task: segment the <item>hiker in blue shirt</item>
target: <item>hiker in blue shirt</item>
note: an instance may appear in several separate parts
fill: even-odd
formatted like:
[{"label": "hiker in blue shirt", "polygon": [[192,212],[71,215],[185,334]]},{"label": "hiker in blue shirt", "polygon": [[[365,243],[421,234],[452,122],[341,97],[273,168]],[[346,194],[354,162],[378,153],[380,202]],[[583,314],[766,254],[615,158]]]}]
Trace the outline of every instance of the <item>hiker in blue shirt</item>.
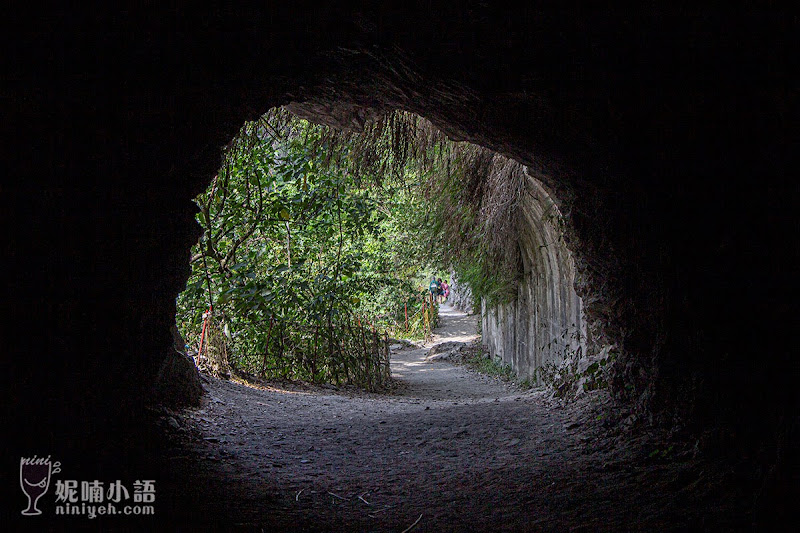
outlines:
[{"label": "hiker in blue shirt", "polygon": [[441,288],[440,284],[435,277],[433,277],[429,288],[434,302],[436,301],[439,294],[439,292]]}]

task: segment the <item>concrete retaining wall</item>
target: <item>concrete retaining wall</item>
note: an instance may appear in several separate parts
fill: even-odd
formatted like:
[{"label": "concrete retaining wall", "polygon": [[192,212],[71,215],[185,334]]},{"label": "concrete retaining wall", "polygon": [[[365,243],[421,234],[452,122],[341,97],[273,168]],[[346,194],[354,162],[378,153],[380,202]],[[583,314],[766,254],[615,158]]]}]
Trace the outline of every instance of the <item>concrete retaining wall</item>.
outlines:
[{"label": "concrete retaining wall", "polygon": [[549,362],[557,364],[569,357],[578,358],[585,354],[586,331],[581,301],[574,288],[575,270],[573,258],[564,241],[563,219],[556,205],[538,180],[529,176],[521,214],[519,243],[523,265],[523,277],[514,300],[507,304],[489,307],[484,300],[481,305],[482,323],[482,341],[492,356],[512,366],[521,379],[536,380],[536,369]]}]

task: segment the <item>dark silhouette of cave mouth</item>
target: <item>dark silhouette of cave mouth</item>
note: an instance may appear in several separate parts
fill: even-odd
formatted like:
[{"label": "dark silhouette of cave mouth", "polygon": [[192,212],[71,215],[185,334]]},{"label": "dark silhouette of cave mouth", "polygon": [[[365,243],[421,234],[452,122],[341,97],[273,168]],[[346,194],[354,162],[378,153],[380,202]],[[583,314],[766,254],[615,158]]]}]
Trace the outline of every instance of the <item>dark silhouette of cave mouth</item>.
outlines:
[{"label": "dark silhouette of cave mouth", "polygon": [[[173,351],[174,300],[186,281],[187,252],[198,236],[191,201],[207,184],[219,163],[219,150],[242,123],[275,106],[297,101],[332,125],[362,125],[374,110],[403,109],[426,117],[452,138],[469,140],[522,162],[553,192],[574,233],[570,235],[589,339],[617,346],[620,373],[608,384],[620,400],[633,408],[644,425],[694,437],[701,451],[740,476],[731,487],[748,495],[747,516],[721,516],[722,530],[753,522],[765,528],[795,523],[798,453],[797,358],[785,333],[795,331],[796,301],[786,277],[797,266],[795,155],[791,141],[798,105],[791,79],[795,20],[769,8],[691,11],[649,5],[640,11],[491,7],[484,3],[308,8],[299,1],[256,13],[228,10],[183,12],[166,6],[153,12],[73,11],[26,20],[19,11],[8,17],[4,128],[7,175],[0,198],[7,283],[3,290],[6,366],[0,376],[7,429],[5,479],[19,479],[17,458],[50,454],[62,461],[64,475],[77,480],[153,477],[163,481],[163,524],[175,516],[201,523],[204,515],[192,498],[209,479],[237,480],[249,474],[200,459],[148,423],[154,385]],[[512,482],[518,473],[550,500],[534,500],[530,514],[558,518],[573,497],[596,487],[578,482],[549,494],[547,479],[527,466],[503,472]],[[678,476],[666,486],[676,510],[704,499],[701,480]],[[241,482],[204,497],[234,524]],[[634,523],[662,516],[653,529],[689,526],[678,514],[653,514],[648,506]],[[15,482],[2,487],[4,503],[25,498]],[[459,480],[444,477],[440,493],[458,491]],[[507,529],[536,528],[536,516]],[[484,510],[479,495],[462,508]],[[266,497],[279,518],[283,501]],[[22,520],[23,501],[8,514]],[[502,511],[493,517],[492,527],[503,527]],[[645,472],[619,474],[650,481]],[[528,502],[531,492],[519,492],[517,502]],[[54,527],[71,527],[50,515]]]},{"label": "dark silhouette of cave mouth", "polygon": [[[723,461],[702,455],[697,443],[675,435],[631,429],[632,407],[612,398],[606,389],[594,391],[566,404],[550,397],[551,389],[526,392],[493,383],[446,364],[426,363],[423,353],[397,353],[403,379],[416,372],[424,378],[400,394],[378,395],[334,392],[323,387],[285,386],[265,381],[255,388],[206,377],[206,394],[199,408],[162,413],[159,423],[169,459],[158,468],[161,475],[182,490],[167,493],[177,522],[300,530],[401,530],[415,522],[430,530],[467,528],[523,530],[531,528],[566,529],[577,526],[614,531],[635,525],[643,529],[736,527],[749,522],[749,494],[757,488],[756,479],[736,480]],[[550,226],[543,219],[564,203],[547,194],[540,180],[531,185],[539,196],[532,212],[523,214],[530,230],[526,243],[533,248],[524,266],[532,277],[559,289],[543,293],[547,299],[568,301],[565,293],[575,285],[576,267],[567,248],[562,259],[548,245],[565,238],[563,225]],[[463,336],[463,325],[440,333],[441,341]],[[577,314],[583,319],[580,297],[574,295]],[[561,315],[567,315],[563,302],[553,305]],[[496,316],[494,326],[494,335],[503,334]],[[519,354],[508,361],[520,365]],[[583,338],[582,352],[590,347]]]}]

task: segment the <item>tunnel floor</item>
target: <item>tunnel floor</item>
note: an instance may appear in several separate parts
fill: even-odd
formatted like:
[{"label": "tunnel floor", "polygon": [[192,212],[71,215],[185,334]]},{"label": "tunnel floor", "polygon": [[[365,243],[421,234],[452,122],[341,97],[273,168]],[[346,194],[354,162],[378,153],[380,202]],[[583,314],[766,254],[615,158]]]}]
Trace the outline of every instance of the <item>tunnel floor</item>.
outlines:
[{"label": "tunnel floor", "polygon": [[730,489],[733,472],[723,471],[696,454],[689,446],[674,442],[670,450],[659,436],[624,430],[626,413],[602,391],[586,394],[577,401],[564,403],[543,390],[527,390],[446,362],[424,359],[432,345],[448,341],[467,341],[474,337],[476,319],[443,306],[441,325],[432,344],[394,351],[391,370],[399,385],[389,394],[371,394],[317,387],[251,386],[209,378],[203,407],[167,416],[171,447],[167,458],[169,476],[159,515],[199,526],[291,531],[403,531],[414,524],[412,531],[551,531],[737,529],[743,524],[747,498]]}]

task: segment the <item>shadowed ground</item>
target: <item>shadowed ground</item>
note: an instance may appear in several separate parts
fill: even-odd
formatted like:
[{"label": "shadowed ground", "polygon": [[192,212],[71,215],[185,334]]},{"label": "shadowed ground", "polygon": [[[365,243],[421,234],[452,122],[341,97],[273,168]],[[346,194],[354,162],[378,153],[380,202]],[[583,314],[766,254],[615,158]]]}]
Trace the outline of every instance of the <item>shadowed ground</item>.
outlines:
[{"label": "shadowed ground", "polygon": [[177,430],[158,518],[201,528],[237,528],[295,531],[402,531],[419,519],[413,531],[667,531],[691,528],[735,530],[742,525],[742,497],[725,492],[724,476],[682,447],[661,455],[645,436],[623,436],[617,429],[622,414],[601,391],[566,406],[551,399],[544,390],[520,391],[517,387],[445,362],[425,362],[426,351],[439,342],[474,339],[476,318],[443,306],[441,324],[431,344],[394,353],[391,369],[400,386],[394,393],[382,395],[341,392],[323,388],[255,388],[211,378],[204,406],[169,421]]}]

